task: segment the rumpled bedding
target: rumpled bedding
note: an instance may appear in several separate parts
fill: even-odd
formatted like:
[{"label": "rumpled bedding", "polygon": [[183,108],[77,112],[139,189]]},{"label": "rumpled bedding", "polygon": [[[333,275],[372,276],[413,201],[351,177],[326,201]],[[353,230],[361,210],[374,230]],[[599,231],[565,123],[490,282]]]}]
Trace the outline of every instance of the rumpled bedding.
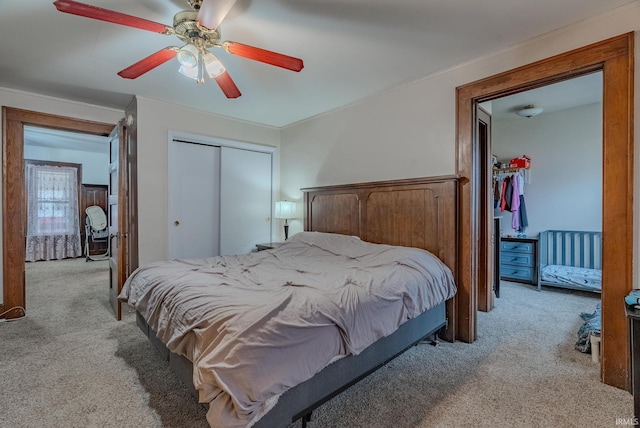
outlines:
[{"label": "rumpled bedding", "polygon": [[601,331],[601,304],[597,303],[596,307],[593,313],[583,312],[580,315],[584,322],[580,327],[578,331],[578,339],[575,344],[575,349],[584,353],[591,353],[591,335],[600,335]]},{"label": "rumpled bedding", "polygon": [[330,363],[349,354],[357,354],[377,340],[392,333],[404,322],[452,297],[457,292],[451,271],[431,253],[420,249],[367,243],[355,237],[315,232],[300,232],[277,249],[242,255],[158,262],[137,269],[127,280],[119,298],[133,306],[145,319],[168,349],[189,359],[194,365],[193,381],[201,402],[209,403],[207,419],[211,427],[250,427],[275,404],[282,393],[311,377]]},{"label": "rumpled bedding", "polygon": [[550,265],[543,267],[541,273],[541,281],[553,282],[563,284],[577,285],[583,287],[596,290],[601,290],[602,278],[602,272],[601,270],[578,267],[558,265]]}]

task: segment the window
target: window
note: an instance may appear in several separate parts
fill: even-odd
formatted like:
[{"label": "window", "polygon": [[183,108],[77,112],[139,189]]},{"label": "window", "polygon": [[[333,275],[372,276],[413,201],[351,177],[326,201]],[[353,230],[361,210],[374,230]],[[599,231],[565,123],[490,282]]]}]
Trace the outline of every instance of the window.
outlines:
[{"label": "window", "polygon": [[76,176],[76,169],[66,168],[59,170],[52,170],[48,168],[38,168],[35,174],[36,182],[36,218],[34,234],[40,235],[63,234],[72,234],[77,227],[73,224],[77,221],[76,210],[77,191]]},{"label": "window", "polygon": [[78,183],[81,167],[57,166],[36,161],[27,161],[25,167],[25,180],[27,192],[27,261],[46,260],[80,256],[81,250],[79,227],[78,198]]}]

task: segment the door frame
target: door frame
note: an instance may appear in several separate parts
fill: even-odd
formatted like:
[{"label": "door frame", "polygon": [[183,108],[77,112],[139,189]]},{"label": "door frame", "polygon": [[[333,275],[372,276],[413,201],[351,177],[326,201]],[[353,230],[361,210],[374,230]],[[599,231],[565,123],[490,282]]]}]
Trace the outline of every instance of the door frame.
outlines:
[{"label": "door frame", "polygon": [[601,369],[601,379],[604,383],[628,390],[630,386],[628,322],[625,315],[623,299],[632,288],[633,272],[633,186],[634,150],[633,146],[634,76],[634,33],[627,33],[456,88],[457,170],[461,177],[459,222],[461,269],[459,273],[458,322],[461,341],[474,342],[477,336],[478,289],[490,285],[479,283],[479,254],[490,250],[490,236],[480,236],[479,213],[481,188],[478,178],[479,159],[478,144],[474,131],[476,104],[598,71],[603,73],[603,262]]},{"label": "door frame", "polygon": [[24,126],[28,125],[103,136],[108,136],[115,124],[110,124],[61,116],[3,106],[2,111],[2,226],[3,304],[0,304],[0,312],[11,310],[5,316],[9,318],[15,318],[23,315],[26,308],[25,259],[26,203],[24,195]]}]

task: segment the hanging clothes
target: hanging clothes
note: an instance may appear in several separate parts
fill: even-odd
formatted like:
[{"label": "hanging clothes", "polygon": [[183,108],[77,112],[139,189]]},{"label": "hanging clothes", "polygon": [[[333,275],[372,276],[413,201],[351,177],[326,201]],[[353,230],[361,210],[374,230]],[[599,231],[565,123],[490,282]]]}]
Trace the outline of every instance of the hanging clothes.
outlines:
[{"label": "hanging clothes", "polygon": [[519,186],[518,181],[516,177],[512,177],[510,181],[512,182],[511,208],[512,216],[512,229],[519,231],[520,229],[520,217],[519,213],[520,203],[520,197]]},{"label": "hanging clothes", "polygon": [[513,192],[513,187],[511,178],[508,176],[504,178],[502,195],[501,204],[501,212],[507,211],[511,211],[512,198]]},{"label": "hanging clothes", "polygon": [[494,209],[498,208],[500,206],[501,196],[502,182],[497,178],[495,174],[494,173],[493,180],[493,189]]},{"label": "hanging clothes", "polygon": [[512,213],[512,228],[519,233],[523,233],[529,224],[528,221],[527,211],[524,194],[529,171],[525,169],[521,169],[516,172],[498,172],[494,171],[493,180],[493,189],[494,209],[500,209],[501,212],[508,211]]},{"label": "hanging clothes", "polygon": [[519,216],[519,229],[516,229],[522,234],[528,225],[528,220],[527,216],[525,200],[524,195],[524,188],[525,180],[522,173],[517,174],[517,178],[519,190],[519,208],[518,212]]}]

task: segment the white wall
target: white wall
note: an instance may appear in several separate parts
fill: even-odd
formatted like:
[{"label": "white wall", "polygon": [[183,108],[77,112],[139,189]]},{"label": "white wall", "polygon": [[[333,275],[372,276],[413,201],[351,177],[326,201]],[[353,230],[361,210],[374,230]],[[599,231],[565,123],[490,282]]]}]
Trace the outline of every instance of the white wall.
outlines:
[{"label": "white wall", "polygon": [[[137,101],[138,117],[138,183],[139,239],[139,261],[140,265],[168,258],[168,158],[168,135],[170,131],[206,136],[276,147],[280,145],[280,133],[279,129],[221,117],[145,98],[139,97]],[[274,155],[274,169],[278,171],[278,156],[277,151]],[[278,178],[276,174],[275,187],[277,188]]]},{"label": "white wall", "polygon": [[[499,161],[508,160],[525,154],[531,157],[530,183],[525,185],[525,201],[529,226],[525,232],[528,236],[536,236],[539,232],[550,229],[602,231],[602,104],[598,103],[551,113],[546,113],[530,118],[521,118],[514,115],[512,119],[492,119],[492,151]],[[502,236],[518,234],[511,227],[511,213],[506,211],[502,213]]]},{"label": "white wall", "polygon": [[[116,110],[102,107],[39,95],[0,87],[0,105],[9,107],[22,109],[57,115],[107,123],[115,123],[124,115],[123,111]],[[2,267],[0,264],[0,303],[3,302],[2,275]],[[2,232],[0,229],[0,251],[2,251]],[[2,196],[0,187],[0,200]]]},{"label": "white wall", "polygon": [[[499,53],[462,64],[449,70],[388,91],[341,109],[282,129],[281,162],[281,196],[298,201],[302,196],[299,188],[320,185],[448,174],[455,174],[456,111],[455,107],[456,87],[612,37],[640,29],[640,1],[568,27],[565,27]],[[634,262],[638,266],[638,215],[634,220]],[[640,113],[640,97],[636,91],[635,102],[635,121]],[[640,39],[636,33],[635,57],[640,59]],[[302,230],[302,222],[293,222],[290,233]],[[637,212],[640,206],[640,197],[637,189],[633,208]],[[640,66],[635,66],[635,81],[640,82]],[[640,188],[638,177],[640,168],[636,168],[636,189]],[[634,284],[637,284],[637,272],[634,272]]]},{"label": "white wall", "polygon": [[[341,109],[282,129],[271,128],[212,115],[143,98],[138,98],[138,180],[140,225],[139,236],[140,264],[165,258],[167,251],[167,132],[171,130],[281,147],[280,157],[276,156],[276,188],[280,188],[280,198],[300,201],[302,187],[364,181],[450,174],[455,173],[455,88],[462,85],[623,33],[640,29],[640,1],[569,27],[563,28],[497,54],[481,58],[385,92]],[[116,123],[123,115],[122,111],[0,88],[0,105],[84,119]],[[638,265],[637,247],[639,227],[637,217],[634,222],[634,262]],[[301,221],[291,221],[290,235],[303,229]],[[640,123],[640,97],[637,92],[635,99],[636,122]],[[640,58],[640,38],[636,35],[636,58]],[[640,168],[636,168],[636,189],[640,189]],[[634,205],[636,211],[640,210],[640,199],[637,190]],[[635,68],[636,80],[640,82],[640,64]],[[637,150],[635,160],[640,161]]]},{"label": "white wall", "polygon": [[24,159],[56,161],[57,162],[66,162],[82,164],[82,183],[87,184],[98,184],[107,185],[109,177],[109,157],[108,153],[99,153],[76,150],[71,150],[38,146],[25,145],[24,150]]}]

